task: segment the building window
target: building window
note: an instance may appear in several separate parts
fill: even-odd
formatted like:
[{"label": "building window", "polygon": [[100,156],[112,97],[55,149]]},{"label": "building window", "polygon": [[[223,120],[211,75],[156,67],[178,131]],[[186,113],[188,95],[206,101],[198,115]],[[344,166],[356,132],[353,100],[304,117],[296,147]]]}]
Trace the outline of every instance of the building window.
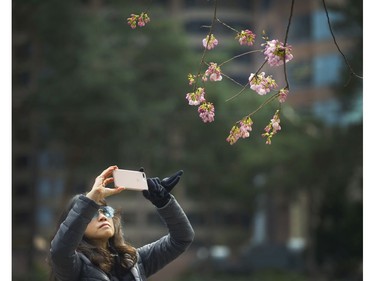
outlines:
[{"label": "building window", "polygon": [[38,196],[40,196],[40,198],[51,198],[52,185],[49,179],[45,178],[44,178],[40,180],[38,184]]},{"label": "building window", "polygon": [[[329,27],[328,22],[326,15],[326,12],[323,10],[316,10],[312,15],[313,34],[313,38],[316,40],[320,40],[331,39],[332,37]],[[342,22],[344,18],[342,14],[336,11],[328,11],[329,16],[331,25],[333,28],[337,22]],[[337,29],[339,30],[334,30],[335,35],[342,34],[343,30],[341,29]]]},{"label": "building window", "polygon": [[326,124],[338,124],[340,121],[340,116],[339,112],[340,110],[340,106],[337,100],[333,99],[326,101],[320,101],[316,102],[313,106],[313,111],[315,115],[316,116],[323,120]]},{"label": "building window", "polygon": [[60,169],[64,168],[64,157],[61,152],[57,150],[49,149],[50,150],[45,150],[39,153],[38,158],[38,166],[42,169]]},{"label": "building window", "polygon": [[300,88],[309,86],[313,85],[317,87],[328,86],[334,85],[340,81],[340,71],[342,64],[341,57],[337,54],[324,54],[326,55],[317,56],[312,59],[312,61],[308,60],[304,61],[296,62],[290,65],[289,71],[289,75],[290,81],[296,88]]},{"label": "building window", "polygon": [[338,54],[330,54],[318,56],[313,59],[314,77],[313,82],[315,86],[326,86],[335,84],[340,81],[340,70],[342,65],[341,58]]},{"label": "building window", "polygon": [[297,16],[293,19],[293,23],[290,28],[289,37],[289,41],[297,42],[309,40],[311,37],[311,15],[307,14],[303,14],[305,15],[299,15]]},{"label": "building window", "polygon": [[32,219],[31,212],[27,210],[19,210],[15,211],[12,211],[12,222],[13,226],[21,226],[31,224],[33,220]]},{"label": "building window", "polygon": [[12,190],[14,198],[19,198],[17,199],[26,198],[31,198],[32,196],[32,188],[29,183],[21,182],[19,183],[15,183],[13,186]]},{"label": "building window", "polygon": [[339,124],[345,126],[349,124],[357,123],[362,122],[363,114],[363,101],[361,96],[359,95],[355,102],[354,106],[352,110],[348,111],[343,114],[341,106],[339,101],[335,99],[331,99],[324,101],[318,101],[314,103],[313,107],[313,111],[315,115],[323,120],[326,124],[335,125]]},{"label": "building window", "polygon": [[30,167],[30,164],[31,160],[29,156],[30,155],[18,155],[14,157],[14,168],[18,170],[22,169],[26,169]]},{"label": "building window", "polygon": [[39,206],[37,211],[36,214],[37,222],[39,226],[44,227],[48,227],[54,224],[54,220],[52,208],[51,208],[44,206]]}]

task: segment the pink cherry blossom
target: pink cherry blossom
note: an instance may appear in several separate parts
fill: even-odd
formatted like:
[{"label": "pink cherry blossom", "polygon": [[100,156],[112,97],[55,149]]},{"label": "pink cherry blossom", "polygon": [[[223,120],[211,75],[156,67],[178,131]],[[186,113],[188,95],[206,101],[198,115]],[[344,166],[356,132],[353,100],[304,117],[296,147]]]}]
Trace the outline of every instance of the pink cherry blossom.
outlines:
[{"label": "pink cherry blossom", "polygon": [[149,21],[150,23],[150,19],[147,13],[142,12],[140,15],[135,14],[131,14],[131,15],[128,19],[127,17],[127,22],[133,30],[134,29],[135,29],[137,25],[140,27],[141,27],[145,26]]},{"label": "pink cherry blossom", "polygon": [[209,122],[214,122],[215,110],[213,103],[209,102],[205,102],[199,106],[198,110],[200,118],[206,123]]},{"label": "pink cherry blossom", "polygon": [[194,75],[190,73],[189,72],[188,77],[189,85],[193,85],[194,84],[196,80],[194,79],[196,79],[196,75]]},{"label": "pink cherry blossom", "polygon": [[204,76],[202,78],[203,81],[207,81],[207,77],[209,77],[210,81],[221,81],[222,79],[221,70],[219,66],[217,66],[217,63],[215,63],[211,62],[209,67],[208,68],[205,72]]},{"label": "pink cherry blossom", "polygon": [[145,24],[146,24],[151,21],[150,20],[150,19],[148,15],[147,14],[147,13],[142,12],[140,16],[139,17],[138,22],[138,26],[141,27],[145,26]]},{"label": "pink cherry blossom", "polygon": [[252,46],[254,43],[256,35],[251,31],[247,29],[245,30],[243,30],[239,33],[237,35],[235,39],[239,39],[238,40],[240,44],[241,45],[245,45]]},{"label": "pink cherry blossom", "polygon": [[264,129],[265,133],[262,134],[262,137],[267,137],[266,144],[271,144],[271,139],[277,132],[281,130],[279,112],[279,110],[277,110],[267,126]]},{"label": "pink cherry blossom", "polygon": [[213,49],[217,44],[218,46],[218,41],[214,36],[212,33],[209,38],[209,35],[208,35],[202,40],[203,46],[209,50]]},{"label": "pink cherry blossom", "polygon": [[260,95],[264,95],[268,93],[273,89],[277,87],[277,85],[274,79],[273,80],[271,75],[266,77],[264,72],[262,72],[255,77],[253,76],[256,74],[252,73],[249,77],[249,80],[250,88],[255,91]]},{"label": "pink cherry blossom", "polygon": [[284,88],[280,90],[278,94],[278,99],[280,103],[284,103],[286,100],[289,93],[288,89]]},{"label": "pink cherry blossom", "polygon": [[234,125],[231,130],[226,140],[228,142],[232,145],[237,142],[238,138],[248,138],[250,135],[251,130],[252,132],[252,126],[253,122],[252,120],[248,115],[241,120]]},{"label": "pink cherry blossom", "polygon": [[138,26],[141,27],[145,26],[145,22],[142,17],[139,17],[138,22]]},{"label": "pink cherry blossom", "polygon": [[270,66],[278,66],[283,64],[284,62],[284,54],[285,56],[285,61],[286,63],[293,59],[293,55],[291,53],[292,47],[287,44],[285,48],[283,43],[277,40],[266,41],[266,45],[264,51],[265,56],[266,54],[266,59],[268,62]]},{"label": "pink cherry blossom", "polygon": [[187,101],[188,99],[189,105],[195,105],[193,106],[199,105],[203,102],[205,102],[205,92],[204,88],[200,87],[198,88],[197,88],[195,92],[191,93],[187,93],[186,96]]},{"label": "pink cherry blossom", "polygon": [[135,29],[137,24],[137,20],[139,16],[134,14],[131,14],[131,17],[127,18],[127,21],[131,28],[134,29]]}]

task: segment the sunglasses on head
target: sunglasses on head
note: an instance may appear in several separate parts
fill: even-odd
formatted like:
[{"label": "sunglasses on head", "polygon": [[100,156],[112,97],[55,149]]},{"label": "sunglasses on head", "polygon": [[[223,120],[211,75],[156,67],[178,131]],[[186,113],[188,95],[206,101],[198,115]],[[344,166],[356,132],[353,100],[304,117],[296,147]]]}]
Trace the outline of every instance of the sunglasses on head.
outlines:
[{"label": "sunglasses on head", "polygon": [[101,213],[107,218],[113,218],[114,216],[115,211],[112,207],[108,206],[101,206],[95,214],[94,213],[93,219],[98,217],[99,215],[99,213]]}]

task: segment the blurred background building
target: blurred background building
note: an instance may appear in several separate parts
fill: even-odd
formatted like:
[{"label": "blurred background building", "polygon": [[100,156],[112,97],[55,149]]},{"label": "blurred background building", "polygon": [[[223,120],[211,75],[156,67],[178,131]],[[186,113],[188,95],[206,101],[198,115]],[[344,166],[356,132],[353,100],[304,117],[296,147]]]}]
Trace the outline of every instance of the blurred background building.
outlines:
[{"label": "blurred background building", "polygon": [[[29,96],[39,91],[40,76],[46,75],[41,54],[45,48],[28,26],[20,23],[17,14],[32,12],[33,2],[13,1],[12,52],[12,245],[12,268],[13,280],[39,280],[37,276],[28,279],[32,270],[38,269],[43,272],[45,254],[65,197],[67,185],[72,184],[68,179],[70,168],[66,166],[64,142],[52,141],[41,148],[39,138],[48,137],[48,129],[39,126],[44,116],[26,104]],[[210,204],[190,197],[187,191],[189,187],[182,183],[182,187],[174,191],[190,218],[196,232],[196,239],[191,251],[174,266],[176,273],[195,261],[203,261],[211,258],[215,261],[226,260],[226,268],[219,264],[221,269],[243,271],[270,267],[304,271],[306,264],[305,248],[309,240],[309,210],[312,198],[305,190],[296,193],[292,201],[289,194],[281,191],[270,194],[261,192],[255,197],[252,213],[234,202],[215,201]],[[327,22],[325,11],[321,1],[296,1],[288,41],[293,47],[294,61],[288,65],[291,93],[287,103],[303,112],[311,112],[324,123],[345,125],[362,122],[362,94],[358,93],[355,107],[344,115],[340,113],[335,87],[342,76],[343,58],[334,43]],[[229,1],[218,1],[217,16],[223,22],[237,29],[252,29],[260,37],[264,29],[268,37],[283,40],[289,16],[291,1],[262,0],[235,0]],[[196,50],[197,64],[202,51],[201,40],[205,37],[212,18],[214,1],[188,0],[152,1],[160,7],[186,32],[189,48]],[[151,204],[146,204],[141,194],[133,193],[125,196],[133,199],[122,205],[122,198],[110,198],[111,204],[123,210],[126,233],[132,243],[136,245],[157,238],[166,231],[157,218]],[[248,56],[235,60],[224,71],[227,75],[244,84],[248,81],[249,68],[256,69],[262,62],[262,56],[256,58]],[[233,32],[224,26],[217,24],[214,29],[214,34],[220,37],[220,44],[228,48],[228,58],[242,52],[241,46],[232,45]],[[356,41],[362,30],[335,29],[335,34],[344,53],[355,48]],[[81,9],[87,9],[87,13],[94,11],[111,9],[111,1],[87,0],[78,2]],[[70,192],[84,192],[91,184],[92,174],[82,174],[82,180],[70,187]],[[260,191],[268,179],[262,172],[250,183]],[[346,15],[339,10],[331,10],[330,19],[333,26]],[[342,8],[348,5],[347,1],[325,1]],[[162,271],[151,280],[168,280]],[[283,72],[274,72],[275,80],[283,80]],[[229,262],[234,251],[241,261]],[[211,216],[202,216],[206,208],[212,208]],[[354,191],[353,200],[362,200],[361,195]]]}]

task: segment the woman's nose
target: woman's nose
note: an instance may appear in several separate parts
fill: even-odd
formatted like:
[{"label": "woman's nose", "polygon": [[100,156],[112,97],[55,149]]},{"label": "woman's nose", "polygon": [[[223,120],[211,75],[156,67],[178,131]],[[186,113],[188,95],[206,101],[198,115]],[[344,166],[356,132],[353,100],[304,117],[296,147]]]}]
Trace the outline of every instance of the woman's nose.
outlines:
[{"label": "woman's nose", "polygon": [[98,214],[98,219],[99,221],[106,220],[107,220],[107,217],[105,216],[103,212],[99,211]]}]

